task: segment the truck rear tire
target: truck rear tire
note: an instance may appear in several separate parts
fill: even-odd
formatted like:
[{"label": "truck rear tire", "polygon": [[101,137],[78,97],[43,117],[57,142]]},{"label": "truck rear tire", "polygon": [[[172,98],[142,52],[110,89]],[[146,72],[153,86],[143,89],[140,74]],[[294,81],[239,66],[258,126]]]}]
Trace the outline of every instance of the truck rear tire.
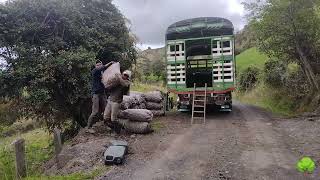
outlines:
[{"label": "truck rear tire", "polygon": [[228,111],[229,113],[232,112],[233,108],[231,103],[230,106],[229,110],[231,111]]},{"label": "truck rear tire", "polygon": [[231,103],[230,105],[229,103],[229,107],[228,111],[225,112],[230,113],[231,113],[233,108]]}]

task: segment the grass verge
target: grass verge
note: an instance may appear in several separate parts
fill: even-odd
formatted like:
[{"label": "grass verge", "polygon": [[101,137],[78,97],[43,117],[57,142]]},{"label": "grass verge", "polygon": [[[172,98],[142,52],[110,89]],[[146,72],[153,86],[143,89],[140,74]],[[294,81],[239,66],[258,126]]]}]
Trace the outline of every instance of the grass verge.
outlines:
[{"label": "grass verge", "polygon": [[144,92],[142,93],[147,92],[158,90],[165,92],[163,91],[165,91],[165,87],[161,83],[155,84],[147,84],[138,82],[134,82],[132,85],[131,90],[133,91]]},{"label": "grass verge", "polygon": [[26,133],[5,138],[0,138],[0,180],[8,180],[17,179],[15,175],[15,166],[14,149],[11,143],[16,139],[21,137],[25,139],[26,162],[27,168],[27,175],[32,176],[41,175],[41,165],[52,157],[53,151],[52,138],[48,132],[43,129],[37,129]]},{"label": "grass verge", "polygon": [[80,172],[71,174],[70,175],[48,176],[30,176],[25,179],[26,180],[89,180],[93,179],[98,176],[99,176],[103,173],[111,169],[110,168],[109,166],[101,166],[99,167],[98,167],[93,171],[89,173]]},{"label": "grass verge", "polygon": [[14,149],[12,143],[16,139],[21,137],[25,139],[26,162],[27,166],[27,175],[26,180],[80,180],[93,179],[98,176],[110,169],[110,167],[101,165],[91,172],[87,173],[83,172],[80,172],[68,175],[46,176],[42,176],[42,167],[43,163],[47,161],[53,157],[54,148],[52,144],[52,136],[44,129],[36,129],[23,134],[17,135],[10,137],[4,138],[0,138],[0,180],[11,180],[18,179],[15,175],[15,164]]},{"label": "grass verge", "polygon": [[261,107],[273,113],[278,115],[288,117],[295,116],[299,113],[295,111],[294,112],[295,106],[295,104],[293,100],[292,100],[282,92],[278,90],[267,87],[262,83],[259,83],[255,88],[248,92],[244,93],[238,93],[240,92],[235,93],[235,99],[236,99],[243,103],[248,104],[249,104]]}]

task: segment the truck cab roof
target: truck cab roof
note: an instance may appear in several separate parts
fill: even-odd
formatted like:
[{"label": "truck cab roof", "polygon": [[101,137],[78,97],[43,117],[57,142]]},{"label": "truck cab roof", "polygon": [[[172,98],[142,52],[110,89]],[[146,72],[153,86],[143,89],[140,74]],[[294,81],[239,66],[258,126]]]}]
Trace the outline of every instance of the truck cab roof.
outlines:
[{"label": "truck cab roof", "polygon": [[183,20],[175,23],[169,26],[166,33],[166,40],[188,39],[192,38],[196,38],[209,37],[216,36],[233,35],[234,33],[234,27],[232,23],[232,22],[227,19],[218,17],[198,17],[200,18],[195,18]]}]

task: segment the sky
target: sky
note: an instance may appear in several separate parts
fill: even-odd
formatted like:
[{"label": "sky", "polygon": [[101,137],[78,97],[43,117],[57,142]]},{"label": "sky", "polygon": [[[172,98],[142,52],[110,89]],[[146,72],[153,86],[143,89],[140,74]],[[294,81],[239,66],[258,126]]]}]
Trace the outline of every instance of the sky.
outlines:
[{"label": "sky", "polygon": [[121,13],[129,19],[131,23],[129,26],[132,32],[138,37],[139,41],[138,47],[145,49],[148,47],[155,48],[164,46],[165,37],[165,33],[168,26],[178,21],[190,18],[201,17],[221,17],[226,18],[232,21],[235,27],[235,30],[239,30],[243,28],[245,24],[245,20],[243,17],[245,12],[240,0],[113,0],[113,3],[120,9]]},{"label": "sky", "polygon": [[[245,20],[243,17],[245,12],[241,2],[244,0],[113,0],[113,2],[120,10],[125,17],[130,20],[129,29],[139,38],[138,48],[145,49],[148,47],[155,48],[164,46],[165,37],[165,33],[168,26],[178,21],[190,18],[201,17],[221,17],[229,19],[233,22],[236,31],[242,29],[245,24]],[[4,2],[6,0],[0,0],[0,2]]]}]

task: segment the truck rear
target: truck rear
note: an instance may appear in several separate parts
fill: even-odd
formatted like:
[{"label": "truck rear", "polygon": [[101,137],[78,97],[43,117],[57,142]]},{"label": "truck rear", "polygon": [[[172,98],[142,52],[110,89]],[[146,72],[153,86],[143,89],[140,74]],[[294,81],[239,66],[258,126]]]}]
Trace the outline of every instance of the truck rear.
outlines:
[{"label": "truck rear", "polygon": [[204,93],[206,90],[206,104],[219,109],[228,111],[232,111],[232,91],[235,90],[235,71],[236,67],[234,49],[234,30],[233,25],[228,19],[213,17],[204,17],[200,18],[189,19],[177,22],[168,27],[166,34],[166,51],[167,73],[167,87],[169,92],[174,93],[178,95],[178,107],[180,111],[187,111],[191,109],[193,96],[194,93]]}]

